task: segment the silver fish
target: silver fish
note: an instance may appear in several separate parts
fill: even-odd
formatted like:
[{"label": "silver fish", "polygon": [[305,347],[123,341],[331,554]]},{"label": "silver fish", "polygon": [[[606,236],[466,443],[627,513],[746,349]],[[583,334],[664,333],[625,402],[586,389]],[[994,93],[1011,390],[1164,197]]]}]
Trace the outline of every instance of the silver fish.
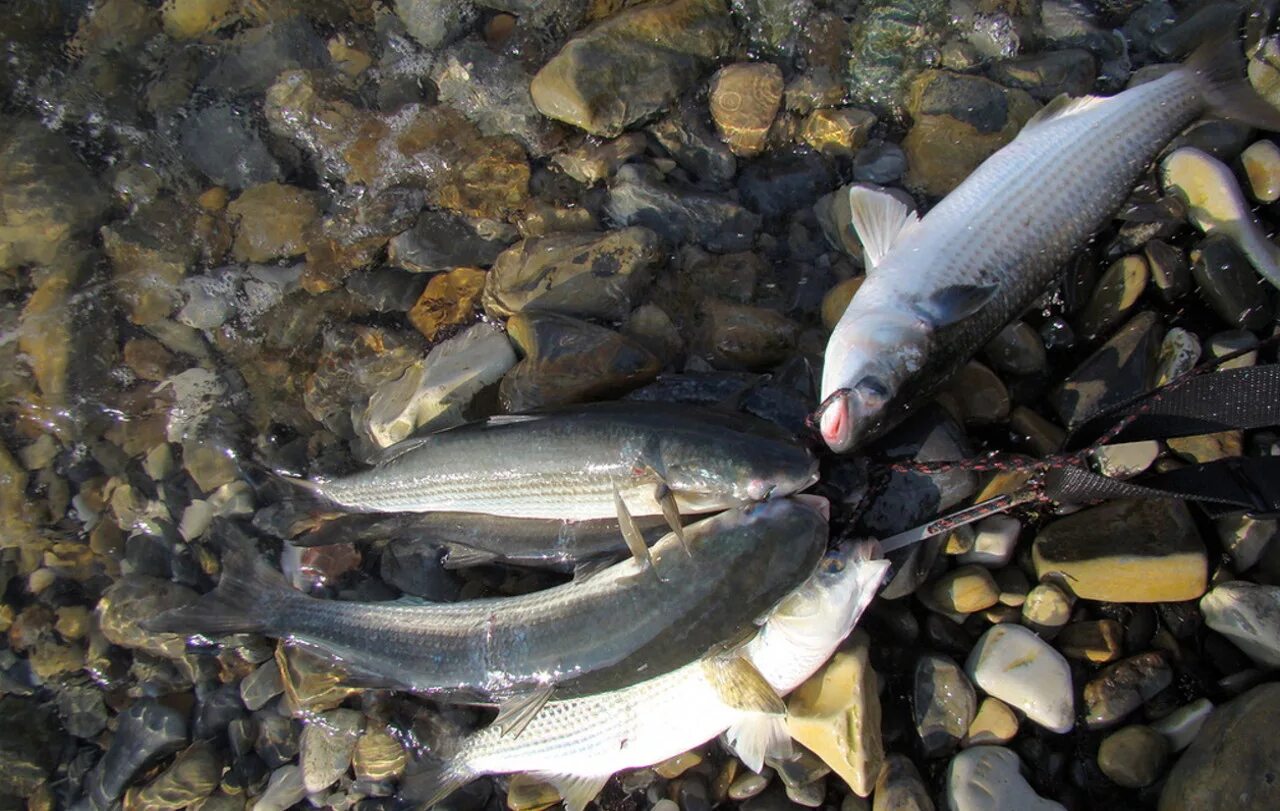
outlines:
[{"label": "silver fish", "polygon": [[725,731],[730,744],[749,767],[760,772],[766,753],[781,755],[789,748],[790,738],[785,725],[785,709],[778,697],[796,688],[829,659],[871,601],[888,568],[888,561],[878,558],[875,543],[845,544],[829,553],[818,570],[767,617],[760,633],[737,654],[708,658],[618,691],[548,703],[517,738],[490,726],[458,742],[451,757],[425,766],[405,781],[404,796],[428,807],[480,775],[525,772],[557,786],[569,811],[581,811],[614,772],[651,765],[698,746]]},{"label": "silver fish", "polygon": [[259,556],[232,523],[216,524],[216,532],[229,539],[219,586],[193,604],[164,613],[146,623],[153,631],[210,635],[251,632],[296,640],[334,656],[361,681],[463,701],[509,703],[504,709],[517,716],[532,711],[556,689],[561,696],[613,689],[689,663],[725,639],[740,635],[814,571],[825,548],[827,537],[826,501],[809,495],[743,506],[687,526],[684,536],[687,552],[673,532],[653,545],[651,570],[631,558],[581,580],[526,595],[440,604],[411,600],[368,603],[314,598],[289,588],[282,575]]},{"label": "silver fish", "polygon": [[299,482],[320,496],[346,509],[379,512],[471,512],[513,517],[576,520],[617,517],[619,496],[632,516],[669,515],[663,493],[673,498],[679,513],[703,513],[800,491],[818,479],[817,461],[813,454],[775,427],[750,417],[659,403],[600,403],[537,415],[498,418],[407,441],[389,449],[390,455],[370,470],[325,482]]},{"label": "silver fish", "polygon": [[1008,323],[1047,289],[1070,256],[1120,207],[1139,176],[1166,143],[1196,117],[1211,109],[1268,129],[1280,130],[1280,113],[1256,95],[1243,79],[1237,44],[1228,38],[1205,43],[1186,63],[1153,80],[1110,97],[1057,98],[1040,111],[1009,144],[990,157],[921,220],[889,194],[857,186],[850,191],[853,225],[865,248],[868,275],[835,328],[827,345],[818,416],[823,439],[835,451],[850,450],[895,425]]}]

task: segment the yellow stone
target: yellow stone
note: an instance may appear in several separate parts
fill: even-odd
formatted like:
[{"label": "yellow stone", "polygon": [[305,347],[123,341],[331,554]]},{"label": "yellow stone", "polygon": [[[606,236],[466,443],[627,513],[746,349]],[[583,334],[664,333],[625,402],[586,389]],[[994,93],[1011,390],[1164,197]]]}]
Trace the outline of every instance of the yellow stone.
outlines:
[{"label": "yellow stone", "polygon": [[1019,724],[1017,717],[1011,708],[1001,700],[992,697],[988,697],[983,700],[971,724],[963,742],[964,746],[991,744],[1000,745],[1016,736]]},{"label": "yellow stone", "polygon": [[524,774],[516,774],[509,780],[507,799],[507,806],[510,811],[542,811],[561,802],[561,796],[555,787]]},{"label": "yellow stone", "polygon": [[400,743],[383,728],[370,726],[357,742],[352,756],[353,768],[358,779],[379,782],[398,777],[404,772],[407,760],[404,750]]},{"label": "yellow stone", "polygon": [[72,641],[83,638],[88,631],[89,615],[89,609],[84,606],[64,606],[56,610],[57,619],[54,629],[65,639]]},{"label": "yellow stone", "polygon": [[161,10],[162,22],[165,33],[176,39],[194,39],[216,30],[235,21],[238,17],[238,0],[167,0]]},{"label": "yellow stone", "polygon": [[303,254],[307,248],[308,232],[320,215],[312,193],[300,188],[270,182],[249,188],[227,206],[228,215],[237,223],[232,252],[238,262],[264,262]]},{"label": "yellow stone", "polygon": [[788,700],[788,728],[793,738],[817,755],[862,798],[871,794],[884,761],[884,751],[880,731],[881,714],[876,675],[869,665],[869,637],[859,629],[850,638],[849,647],[835,654],[825,667],[799,687]]},{"label": "yellow stone", "polygon": [[373,60],[367,53],[349,45],[345,38],[338,34],[328,40],[327,48],[331,58],[340,71],[352,78],[356,78],[371,66]]},{"label": "yellow stone", "polygon": [[865,276],[856,276],[836,284],[825,296],[821,306],[821,314],[823,323],[828,331],[833,330],[847,308],[849,303],[865,279]]},{"label": "yellow stone", "polygon": [[1241,431],[1234,430],[1209,434],[1170,438],[1166,441],[1170,450],[1185,460],[1195,464],[1201,464],[1230,457],[1243,456],[1243,435]]},{"label": "yellow stone", "polygon": [[960,567],[943,575],[933,587],[932,595],[939,607],[948,612],[965,614],[983,610],[996,604],[999,600],[1000,590],[988,570],[978,565],[969,565]]},{"label": "yellow stone", "polygon": [[1270,203],[1280,199],[1280,146],[1269,140],[1260,140],[1248,147],[1241,155],[1241,161],[1248,179],[1250,190],[1255,200],[1265,203]]},{"label": "yellow stone", "polygon": [[712,78],[708,101],[713,121],[732,152],[740,156],[749,157],[759,154],[765,147],[769,131],[780,107],[783,95],[784,83],[782,72],[776,65],[765,63],[738,63],[725,66]]},{"label": "yellow stone", "polygon": [[409,321],[429,340],[436,341],[448,330],[473,320],[484,288],[487,276],[486,272],[477,268],[459,267],[451,271],[433,276],[418,300],[408,312]]},{"label": "yellow stone", "polygon": [[689,751],[674,756],[654,766],[654,770],[657,774],[665,779],[673,779],[702,762],[702,757],[694,751]]},{"label": "yellow stone", "polygon": [[805,119],[801,135],[806,144],[821,153],[834,156],[852,157],[866,142],[870,131],[876,122],[875,114],[855,108],[841,108],[837,109],[823,108],[814,111]]},{"label": "yellow stone", "polygon": [[199,195],[197,202],[200,207],[210,212],[218,212],[224,210],[229,200],[229,193],[226,188],[219,186],[214,186]]},{"label": "yellow stone", "polygon": [[1109,619],[1094,621],[1086,621],[1074,623],[1065,626],[1055,640],[1058,648],[1065,656],[1097,663],[1109,662],[1117,658],[1122,650],[1123,629],[1117,621]]}]

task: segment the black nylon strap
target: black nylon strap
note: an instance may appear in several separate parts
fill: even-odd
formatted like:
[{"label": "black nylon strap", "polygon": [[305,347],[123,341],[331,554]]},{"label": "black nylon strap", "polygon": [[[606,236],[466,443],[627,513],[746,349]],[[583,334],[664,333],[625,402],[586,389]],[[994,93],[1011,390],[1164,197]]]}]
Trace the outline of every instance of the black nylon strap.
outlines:
[{"label": "black nylon strap", "polygon": [[1204,464],[1192,466],[1144,478],[1140,484],[1109,478],[1075,466],[1055,468],[1046,472],[1042,490],[1047,497],[1060,502],[1080,502],[1119,498],[1180,498],[1200,501],[1211,516],[1241,509],[1249,510],[1256,518],[1280,515],[1280,457],[1234,457]]},{"label": "black nylon strap", "polygon": [[1065,447],[1070,450],[1087,446],[1101,437],[1119,421],[1131,416],[1131,420],[1121,432],[1106,441],[1111,443],[1196,435],[1235,429],[1250,429],[1280,424],[1280,364],[1217,371],[1192,377],[1174,385],[1133,399],[1093,415],[1071,431]]}]

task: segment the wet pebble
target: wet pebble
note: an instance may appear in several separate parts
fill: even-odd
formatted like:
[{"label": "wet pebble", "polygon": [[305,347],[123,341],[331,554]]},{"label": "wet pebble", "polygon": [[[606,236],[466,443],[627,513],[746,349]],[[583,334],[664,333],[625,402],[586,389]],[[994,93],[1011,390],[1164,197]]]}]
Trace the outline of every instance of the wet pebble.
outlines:
[{"label": "wet pebble", "polygon": [[778,364],[793,352],[799,331],[798,326],[788,318],[772,310],[711,299],[704,303],[702,311],[703,322],[700,347],[714,367],[724,369],[761,370]]},{"label": "wet pebble", "polygon": [[613,221],[621,225],[640,225],[655,231],[672,244],[694,242],[716,252],[730,252],[751,249],[760,225],[760,217],[727,197],[704,192],[680,190],[647,175],[629,164],[621,168],[610,187],[606,204],[606,212]]},{"label": "wet pebble", "polygon": [[1103,729],[1113,726],[1171,684],[1173,676],[1172,671],[1164,656],[1158,652],[1147,652],[1121,660],[1109,665],[1083,686],[1083,696],[1086,725],[1091,729]]},{"label": "wet pebble", "polygon": [[217,787],[223,765],[213,747],[208,742],[197,742],[179,754],[168,768],[140,789],[132,789],[125,795],[124,806],[128,811],[173,811],[191,806],[206,797]]},{"label": "wet pebble", "polygon": [[1131,255],[1112,263],[1101,276],[1088,303],[1079,318],[1078,327],[1080,333],[1086,340],[1093,340],[1106,334],[1123,320],[1133,309],[1146,287],[1149,276],[1148,262],[1141,256]]},{"label": "wet pebble", "polygon": [[734,63],[721,68],[711,79],[708,100],[712,118],[721,135],[735,154],[744,157],[754,157],[764,149],[769,130],[781,105],[784,86],[782,72],[776,65],[765,63]]},{"label": "wet pebble", "polygon": [[1019,758],[1014,752],[1004,747],[988,746],[976,746],[965,750],[953,758],[947,771],[946,794],[948,808],[954,811],[1048,811],[1064,808],[1060,804],[1039,796],[1021,774]]},{"label": "wet pebble", "polygon": [[1192,272],[1201,295],[1227,326],[1258,331],[1271,322],[1274,311],[1264,282],[1254,271],[1229,237],[1221,234],[1212,234],[1204,239],[1191,253]]},{"label": "wet pebble", "polygon": [[1047,363],[1047,357],[1043,341],[1038,333],[1027,322],[1017,321],[1003,328],[983,350],[985,358],[996,370],[1017,375],[1035,374],[1044,370]]},{"label": "wet pebble", "polygon": [[106,809],[119,797],[137,772],[150,762],[175,751],[187,742],[187,725],[183,714],[150,698],[137,700],[118,716],[118,725],[110,746],[97,765],[86,778],[85,789],[95,808]]},{"label": "wet pebble", "polygon": [[1054,732],[1068,732],[1074,725],[1075,719],[1070,670],[1063,656],[1028,629],[1015,624],[1002,624],[989,628],[969,654],[966,669],[977,686],[1026,714],[1028,719]]},{"label": "wet pebble", "polygon": [[1249,184],[1250,191],[1254,199],[1263,203],[1271,203],[1280,198],[1280,146],[1269,140],[1259,140],[1244,150],[1241,159]]},{"label": "wet pebble", "polygon": [[913,699],[914,717],[916,729],[927,757],[936,757],[947,754],[956,749],[967,732],[976,712],[976,697],[972,685],[962,669],[949,657],[938,655],[926,655],[919,659],[915,669]]},{"label": "wet pebble", "polygon": [[982,701],[962,743],[966,747],[977,745],[998,745],[1003,744],[1014,738],[1018,731],[1019,724],[1017,716],[1007,704],[997,698],[986,697]]},{"label": "wet pebble", "polygon": [[878,776],[873,798],[872,811],[934,811],[935,807],[930,793],[912,760],[900,754],[890,754],[885,762],[885,766]]},{"label": "wet pebble", "polygon": [[305,725],[299,740],[299,765],[302,771],[303,784],[308,794],[313,794],[330,786],[347,771],[364,721],[363,716],[355,710],[336,709],[313,716]]},{"label": "wet pebble", "polygon": [[395,236],[388,244],[388,262],[394,266],[420,273],[448,271],[456,267],[488,267],[509,244],[506,234],[499,229],[486,227],[488,223],[467,218],[445,211],[428,210],[421,213],[411,229]]},{"label": "wet pebble", "polygon": [[1111,781],[1125,788],[1140,788],[1151,785],[1158,779],[1162,772],[1169,753],[1168,743],[1160,733],[1147,726],[1132,724],[1106,736],[1099,747],[1097,759],[1098,766]]},{"label": "wet pebble", "polygon": [[1267,667],[1280,667],[1280,586],[1265,585],[1242,581],[1230,581],[1216,586],[1200,600],[1200,607],[1208,627],[1224,635],[1257,662]]}]

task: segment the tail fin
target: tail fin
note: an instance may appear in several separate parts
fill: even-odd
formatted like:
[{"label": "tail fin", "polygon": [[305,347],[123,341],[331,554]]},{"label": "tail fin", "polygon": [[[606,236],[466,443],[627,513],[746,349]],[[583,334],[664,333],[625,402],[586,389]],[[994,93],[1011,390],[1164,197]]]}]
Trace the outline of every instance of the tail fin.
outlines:
[{"label": "tail fin", "polygon": [[1201,84],[1201,92],[1210,110],[1216,114],[1268,131],[1280,132],[1280,110],[1257,93],[1245,77],[1246,65],[1236,36],[1233,30],[1216,36],[1200,45],[1186,61],[1186,67],[1196,75]]},{"label": "tail fin", "polygon": [[217,587],[192,604],[165,612],[140,623],[148,631],[187,634],[221,635],[245,632],[269,632],[281,602],[296,594],[282,575],[257,553],[251,541],[236,529],[231,533],[244,539],[225,546],[222,558],[223,571]]},{"label": "tail fin", "polygon": [[457,759],[435,760],[429,759],[418,761],[418,766],[407,773],[401,784],[401,796],[419,808],[428,809],[439,803],[478,776],[467,769]]},{"label": "tail fin", "polygon": [[[291,539],[324,527],[329,520],[349,513],[338,508],[324,494],[317,484],[306,479],[286,476],[267,470],[266,477],[258,486],[259,502],[267,505],[254,516],[253,523],[256,528],[275,537]],[[298,545],[320,545],[321,541]]]}]

